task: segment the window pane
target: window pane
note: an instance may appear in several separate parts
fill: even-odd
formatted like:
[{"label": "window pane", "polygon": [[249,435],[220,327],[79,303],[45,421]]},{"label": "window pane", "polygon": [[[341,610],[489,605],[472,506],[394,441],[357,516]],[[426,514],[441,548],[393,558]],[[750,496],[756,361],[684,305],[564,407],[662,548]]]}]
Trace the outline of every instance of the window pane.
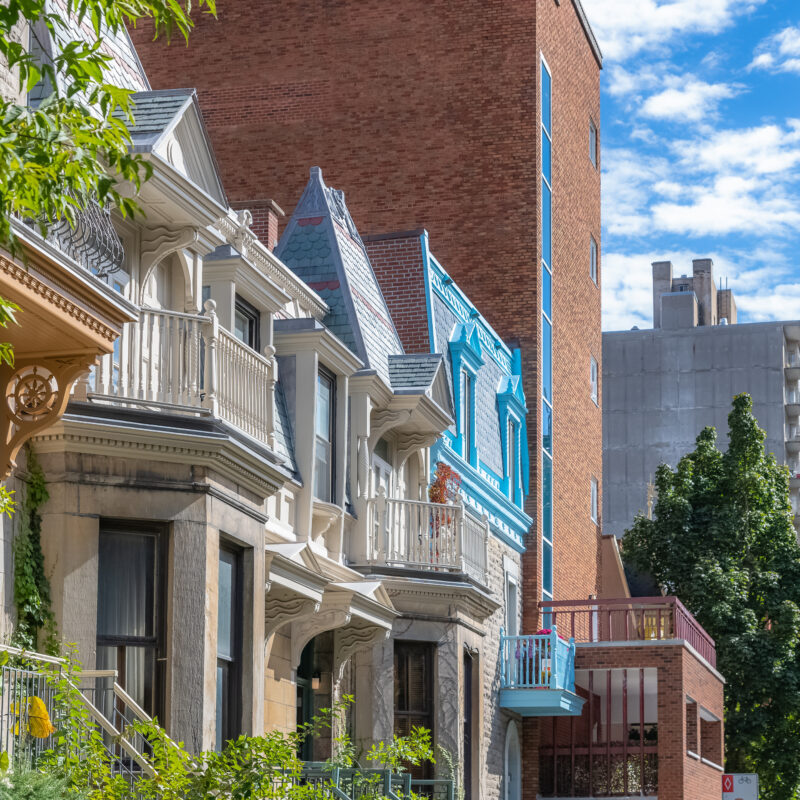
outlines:
[{"label": "window pane", "polygon": [[551,76],[543,63],[541,69],[541,81],[542,125],[550,132],[551,130],[551,99],[552,89]]},{"label": "window pane", "polygon": [[469,462],[471,447],[472,417],[472,380],[466,371],[462,371],[461,390],[461,430],[463,446],[462,457]]},{"label": "window pane", "polygon": [[542,406],[543,428],[543,448],[552,455],[553,450],[552,443],[552,422],[553,412],[551,408],[547,403],[543,401]]},{"label": "window pane", "polygon": [[547,542],[543,542],[543,591],[552,596],[553,588],[553,580],[552,545]]},{"label": "window pane", "polygon": [[553,540],[552,496],[552,460],[548,455],[543,455],[543,536],[551,541]]},{"label": "window pane", "polygon": [[590,237],[590,275],[593,281],[597,282],[597,244],[594,238]]},{"label": "window pane", "polygon": [[234,334],[239,340],[248,345],[251,345],[250,324],[250,319],[238,309],[235,310],[234,327]]},{"label": "window pane", "polygon": [[326,502],[331,502],[331,471],[330,444],[318,438],[316,444],[315,460],[314,493],[317,498]]},{"label": "window pane", "polygon": [[552,198],[551,191],[543,179],[542,181],[542,258],[548,265],[552,267],[552,232],[551,227],[552,205]]},{"label": "window pane", "polygon": [[218,640],[217,649],[218,657],[232,659],[234,655],[233,626],[234,593],[235,555],[221,549],[219,556],[218,603]]},{"label": "window pane", "polygon": [[155,634],[155,536],[102,531],[99,539],[98,590],[98,609],[97,628],[98,636],[134,636],[149,637]]},{"label": "window pane", "polygon": [[547,267],[543,265],[542,268],[542,308],[545,314],[552,320],[552,277]]},{"label": "window pane", "polygon": [[548,183],[552,186],[552,144],[548,136],[543,133],[542,138],[542,172]]},{"label": "window pane", "polygon": [[516,442],[517,438],[516,425],[512,422],[508,423],[507,439],[508,471],[510,494],[510,498],[514,503],[517,483],[517,451]]},{"label": "window pane", "polygon": [[317,407],[316,430],[317,435],[328,441],[331,441],[331,411],[332,389],[332,382],[326,375],[318,374],[317,395]]},{"label": "window pane", "polygon": [[542,324],[543,335],[542,340],[542,352],[543,362],[542,366],[543,378],[543,395],[552,405],[552,328],[550,323],[543,317]]}]

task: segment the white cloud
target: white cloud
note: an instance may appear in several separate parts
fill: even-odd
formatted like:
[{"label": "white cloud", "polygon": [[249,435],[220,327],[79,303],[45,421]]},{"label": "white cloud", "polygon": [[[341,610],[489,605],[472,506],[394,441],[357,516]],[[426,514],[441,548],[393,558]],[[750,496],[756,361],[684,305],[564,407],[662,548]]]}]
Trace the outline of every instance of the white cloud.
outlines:
[{"label": "white cloud", "polygon": [[800,74],[800,25],[788,27],[762,41],[755,50],[753,59],[748,68],[749,70],[759,69]]},{"label": "white cloud", "polygon": [[800,119],[788,119],[785,125],[764,125],[746,129],[719,130],[709,136],[674,142],[671,147],[685,167],[713,172],[733,172],[758,176],[775,175],[782,179],[787,179],[787,172],[800,165]]},{"label": "white cloud", "polygon": [[781,190],[768,180],[734,176],[723,176],[715,178],[711,184],[699,183],[689,187],[690,200],[682,203],[670,202],[656,203],[651,206],[653,227],[657,230],[694,236],[736,234],[758,235],[792,233],[800,226],[800,207],[796,198]]},{"label": "white cloud", "polygon": [[643,49],[666,49],[674,38],[694,33],[718,33],[732,23],[735,17],[747,13],[762,4],[765,0],[680,0],[622,0],[582,0],[590,21],[606,57],[612,60],[622,60],[638,54]]},{"label": "white cloud", "polygon": [[642,115],[649,118],[687,122],[698,122],[714,114],[720,101],[735,96],[739,91],[739,87],[724,83],[710,84],[700,80],[671,76],[664,81],[667,88],[648,97],[641,109]]}]

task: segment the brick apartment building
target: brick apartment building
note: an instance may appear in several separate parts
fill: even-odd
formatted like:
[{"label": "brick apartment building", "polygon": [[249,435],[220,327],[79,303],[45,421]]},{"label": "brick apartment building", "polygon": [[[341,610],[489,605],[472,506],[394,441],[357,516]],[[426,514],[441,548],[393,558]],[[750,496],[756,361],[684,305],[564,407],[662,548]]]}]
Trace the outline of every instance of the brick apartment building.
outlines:
[{"label": "brick apartment building", "polygon": [[[721,678],[713,669],[713,648],[692,618],[669,599],[632,603],[620,572],[616,545],[599,532],[602,490],[600,285],[600,52],[579,0],[492,1],[399,0],[390,4],[353,0],[317,4],[289,0],[274,8],[233,1],[219,9],[219,20],[200,18],[189,47],[153,44],[146,28],[133,36],[154,88],[195,85],[231,203],[252,210],[255,231],[274,242],[277,206],[291,212],[312,164],[320,164],[331,183],[347,190],[349,208],[366,242],[407,352],[430,352],[420,321],[416,328],[385,280],[384,265],[395,278],[402,262],[392,247],[404,244],[422,262],[420,235],[385,238],[390,232],[426,229],[443,265],[505,340],[519,346],[528,420],[530,492],[526,510],[534,521],[522,559],[523,632],[566,626],[579,642],[562,684],[554,685],[562,645],[554,633],[549,657],[536,650],[535,675],[526,682],[507,678],[532,658],[524,641],[505,654],[506,706],[521,722],[522,748],[509,727],[502,784],[503,797],[657,796],[663,800],[716,798],[721,768]],[[409,280],[403,289],[418,315],[425,283]],[[540,752],[521,761],[522,786],[508,778],[521,755]],[[233,46],[238,68],[230,69]]]}]

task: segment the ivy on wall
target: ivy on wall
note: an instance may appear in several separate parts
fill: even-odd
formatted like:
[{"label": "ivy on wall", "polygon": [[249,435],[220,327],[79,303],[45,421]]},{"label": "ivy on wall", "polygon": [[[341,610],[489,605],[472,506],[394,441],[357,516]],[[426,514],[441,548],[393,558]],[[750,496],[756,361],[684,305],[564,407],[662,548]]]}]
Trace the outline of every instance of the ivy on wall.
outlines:
[{"label": "ivy on wall", "polygon": [[58,649],[56,634],[55,618],[52,611],[50,583],[45,572],[44,557],[41,545],[41,528],[42,520],[40,509],[49,498],[44,474],[32,448],[28,446],[27,450],[28,474],[25,498],[20,510],[20,527],[14,542],[14,599],[17,615],[17,623],[12,639],[13,645],[28,649],[36,649],[39,644],[40,635],[44,633],[43,649],[49,653],[56,653]]}]

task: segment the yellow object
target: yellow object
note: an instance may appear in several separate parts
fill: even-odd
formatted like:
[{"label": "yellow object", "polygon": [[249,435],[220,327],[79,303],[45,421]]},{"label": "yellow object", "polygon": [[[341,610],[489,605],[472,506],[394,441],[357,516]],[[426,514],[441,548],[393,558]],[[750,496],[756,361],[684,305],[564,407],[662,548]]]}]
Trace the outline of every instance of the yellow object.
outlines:
[{"label": "yellow object", "polygon": [[36,738],[43,739],[47,738],[56,731],[51,722],[47,709],[43,701],[38,696],[34,696],[29,699],[28,710],[28,729],[31,735]]}]

